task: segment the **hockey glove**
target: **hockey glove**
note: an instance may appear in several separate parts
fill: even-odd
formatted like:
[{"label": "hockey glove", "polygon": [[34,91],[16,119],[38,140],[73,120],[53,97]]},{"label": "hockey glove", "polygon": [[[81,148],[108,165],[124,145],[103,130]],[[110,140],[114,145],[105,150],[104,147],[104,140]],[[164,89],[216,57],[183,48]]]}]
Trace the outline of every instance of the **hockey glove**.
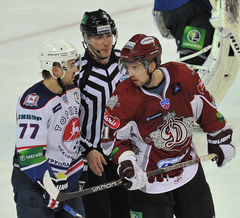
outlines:
[{"label": "hockey glove", "polygon": [[135,157],[133,156],[128,156],[127,159],[123,160],[119,165],[117,171],[120,178],[120,179],[124,179],[123,186],[126,189],[131,190],[135,190],[140,189],[146,185],[147,177],[146,172],[144,172],[137,162]]},{"label": "hockey glove", "polygon": [[[44,205],[47,207],[52,209],[56,211],[60,210],[64,206],[65,202],[60,202],[53,199],[47,192],[48,191],[44,191],[43,195],[44,201]],[[53,183],[54,183],[58,190],[64,191],[65,190],[68,188],[68,183],[66,175],[62,173],[54,173],[55,177],[56,178],[52,178]]]},{"label": "hockey glove", "polygon": [[232,141],[232,135],[233,131],[231,127],[226,127],[225,125],[225,127],[218,131],[213,133],[209,133],[207,134],[208,146],[208,153],[214,153],[218,155],[217,164],[218,167],[223,167],[226,163],[231,161],[235,156],[235,147],[233,142]]}]

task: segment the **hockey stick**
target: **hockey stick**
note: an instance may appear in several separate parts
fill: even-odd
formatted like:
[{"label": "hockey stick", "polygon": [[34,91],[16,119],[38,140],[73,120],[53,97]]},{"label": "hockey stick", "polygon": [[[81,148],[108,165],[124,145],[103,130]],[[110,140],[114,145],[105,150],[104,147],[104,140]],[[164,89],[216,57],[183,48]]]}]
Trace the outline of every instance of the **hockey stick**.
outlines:
[{"label": "hockey stick", "polygon": [[74,217],[81,218],[85,218],[81,215],[67,204],[66,203],[63,207],[63,209]]},{"label": "hockey stick", "polygon": [[201,54],[205,53],[211,49],[212,45],[209,45],[205,47],[201,50],[192,54],[190,54],[181,58],[176,60],[178,62],[182,62],[186,60],[188,60],[195,57],[199,56]]},{"label": "hockey stick", "polygon": [[[49,173],[49,171],[46,171],[43,178],[43,183],[47,191],[52,197],[53,198],[58,201],[62,201],[78,197],[96,192],[104,190],[121,185],[124,181],[121,179],[112,181],[108,183],[103,184],[86,189],[74,192],[69,193],[65,193],[61,192],[57,189],[53,183]],[[204,161],[217,158],[217,155],[213,153],[213,154],[206,155],[199,157],[198,158],[175,164],[162,168],[153,171],[147,172],[147,176],[149,177],[155,175],[164,173],[177,169],[193,165],[194,164]]]}]

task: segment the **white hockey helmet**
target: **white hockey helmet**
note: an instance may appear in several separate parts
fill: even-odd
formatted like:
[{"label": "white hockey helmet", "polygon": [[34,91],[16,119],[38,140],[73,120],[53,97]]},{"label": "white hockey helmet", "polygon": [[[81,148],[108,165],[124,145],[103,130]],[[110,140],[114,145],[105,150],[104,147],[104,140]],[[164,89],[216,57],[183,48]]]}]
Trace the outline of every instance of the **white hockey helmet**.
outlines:
[{"label": "white hockey helmet", "polygon": [[46,70],[51,72],[52,68],[54,62],[58,62],[65,71],[67,67],[67,61],[71,60],[72,59],[76,59],[78,55],[75,47],[71,44],[61,39],[51,39],[49,40],[44,41],[39,51],[39,57],[41,68],[42,70]]}]

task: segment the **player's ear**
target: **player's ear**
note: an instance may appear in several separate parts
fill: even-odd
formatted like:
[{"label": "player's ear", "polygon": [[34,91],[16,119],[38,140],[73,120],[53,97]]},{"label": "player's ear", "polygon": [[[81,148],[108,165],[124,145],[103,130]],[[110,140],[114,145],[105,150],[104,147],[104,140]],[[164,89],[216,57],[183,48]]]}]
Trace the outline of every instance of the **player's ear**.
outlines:
[{"label": "player's ear", "polygon": [[52,69],[52,70],[54,77],[58,78],[61,77],[60,72],[60,70],[61,68],[57,66],[53,66]]},{"label": "player's ear", "polygon": [[153,72],[156,68],[156,62],[154,61],[153,60],[150,64],[149,68],[150,72]]}]

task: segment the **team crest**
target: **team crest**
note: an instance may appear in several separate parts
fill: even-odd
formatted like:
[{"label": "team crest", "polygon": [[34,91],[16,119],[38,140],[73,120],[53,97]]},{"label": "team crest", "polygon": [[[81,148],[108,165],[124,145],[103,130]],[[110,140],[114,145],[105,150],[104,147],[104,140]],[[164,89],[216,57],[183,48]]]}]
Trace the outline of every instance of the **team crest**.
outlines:
[{"label": "team crest", "polygon": [[24,101],[23,105],[29,106],[32,107],[34,106],[37,107],[37,102],[39,101],[39,97],[36,93],[32,93],[28,95],[27,95]]},{"label": "team crest", "polygon": [[144,138],[148,143],[153,142],[154,146],[158,148],[158,149],[162,149],[170,151],[179,151],[184,147],[182,146],[188,142],[186,141],[190,141],[193,133],[193,126],[194,122],[192,117],[185,118],[183,117],[176,117],[176,113],[174,112],[170,112],[172,113],[167,113],[167,115],[163,117],[163,121],[164,121],[162,125],[157,127],[157,130],[154,131],[149,134],[149,137]]},{"label": "team crest", "polygon": [[63,144],[65,148],[68,152],[68,153],[72,153],[74,152],[70,146],[72,145],[72,141],[76,139],[76,138],[80,138],[80,122],[78,118],[76,117],[75,117],[69,121],[69,122],[65,127],[63,132],[63,136],[62,141],[63,139]]}]

